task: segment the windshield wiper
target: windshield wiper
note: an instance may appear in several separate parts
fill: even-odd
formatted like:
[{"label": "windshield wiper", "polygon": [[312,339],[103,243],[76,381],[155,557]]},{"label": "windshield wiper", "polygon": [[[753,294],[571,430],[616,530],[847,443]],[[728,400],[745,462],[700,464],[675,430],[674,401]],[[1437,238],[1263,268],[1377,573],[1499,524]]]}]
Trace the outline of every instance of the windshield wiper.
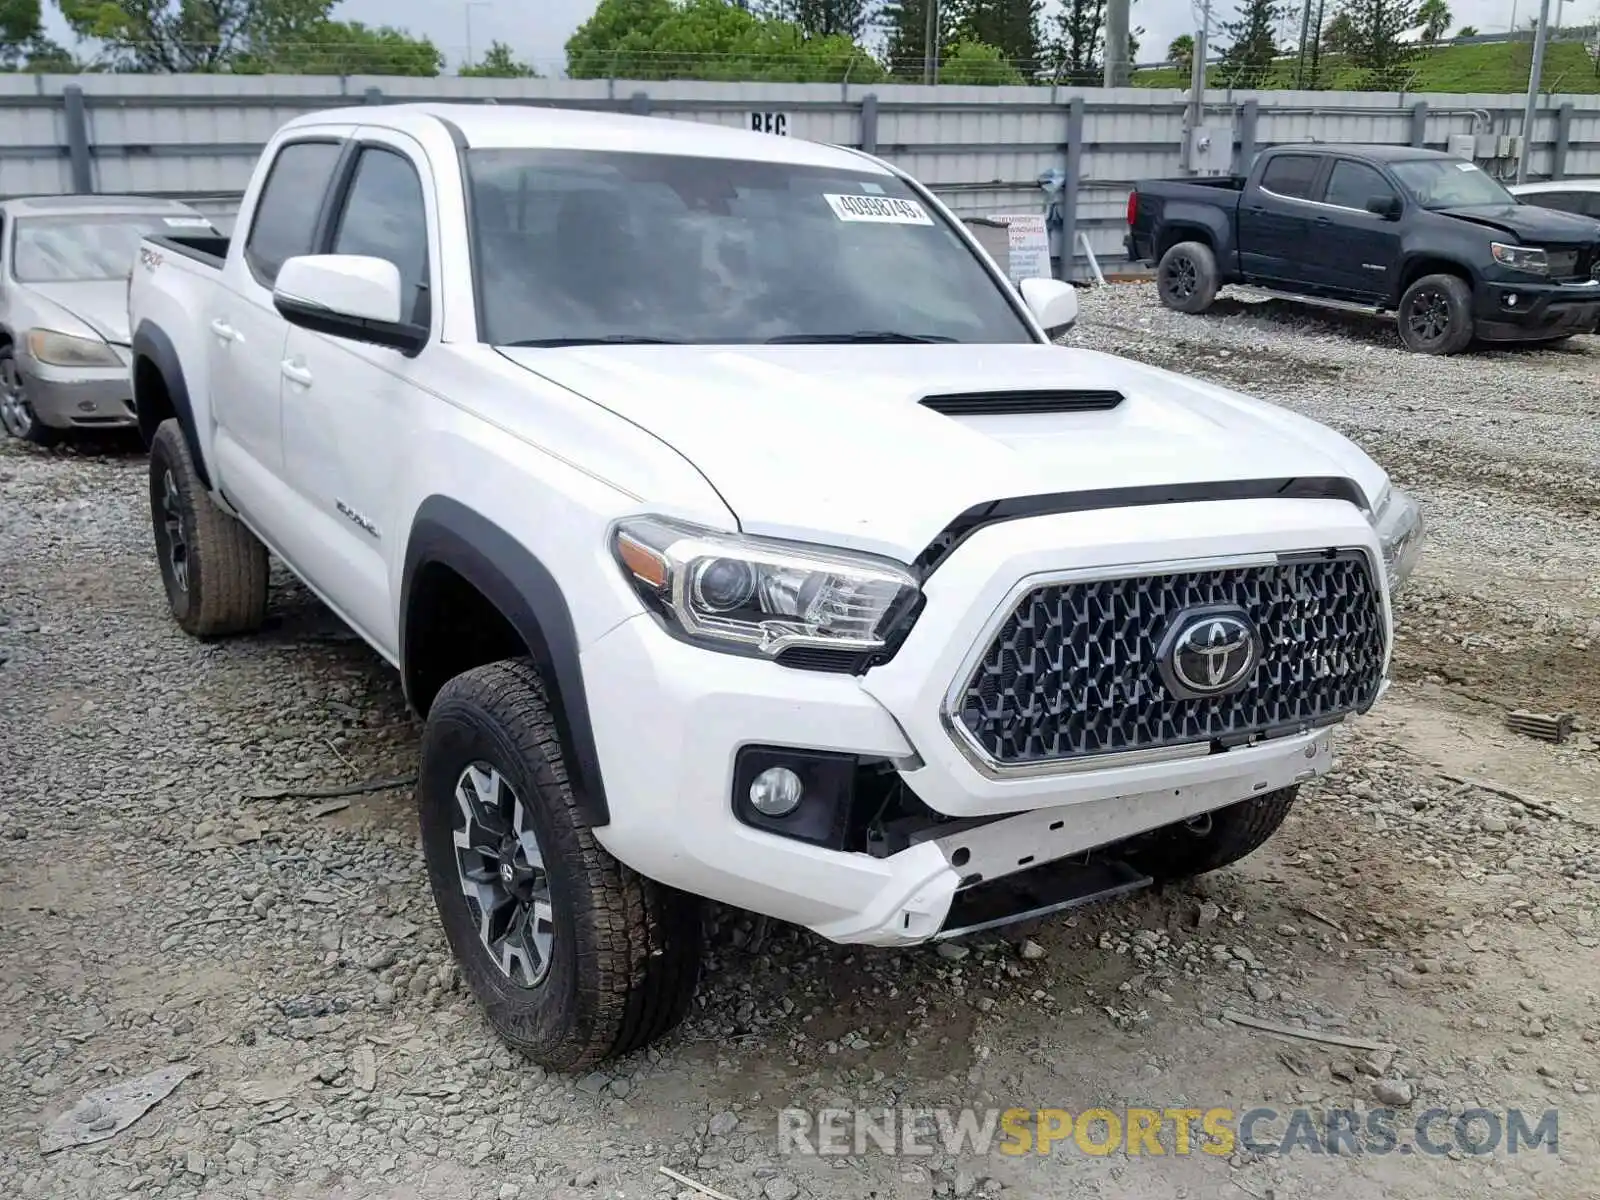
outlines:
[{"label": "windshield wiper", "polygon": [[933,335],[919,335],[890,330],[878,331],[867,330],[850,333],[827,333],[782,335],[767,339],[767,344],[840,344],[863,343],[953,343],[955,338]]},{"label": "windshield wiper", "polygon": [[529,347],[546,348],[610,344],[683,344],[674,339],[624,334],[616,334],[586,337],[570,337],[521,340],[501,343],[508,347],[524,348]]}]

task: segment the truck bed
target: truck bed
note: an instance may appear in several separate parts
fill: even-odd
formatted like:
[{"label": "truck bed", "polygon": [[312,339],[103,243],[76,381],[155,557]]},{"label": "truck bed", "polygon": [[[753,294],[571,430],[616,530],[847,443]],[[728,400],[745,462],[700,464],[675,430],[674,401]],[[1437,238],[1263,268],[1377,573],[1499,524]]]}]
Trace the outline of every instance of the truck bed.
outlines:
[{"label": "truck bed", "polygon": [[168,251],[193,260],[219,271],[223,269],[231,239],[222,235],[151,235],[145,240]]}]

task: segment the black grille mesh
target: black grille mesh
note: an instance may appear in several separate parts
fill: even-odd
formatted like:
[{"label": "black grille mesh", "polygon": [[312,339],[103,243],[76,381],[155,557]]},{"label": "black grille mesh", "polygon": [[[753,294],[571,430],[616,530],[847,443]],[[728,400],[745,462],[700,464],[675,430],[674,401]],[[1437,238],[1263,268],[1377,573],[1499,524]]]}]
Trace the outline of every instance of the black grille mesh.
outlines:
[{"label": "black grille mesh", "polygon": [[[1364,709],[1374,701],[1381,681],[1384,641],[1381,601],[1363,553],[1353,551],[1266,565],[1042,586],[1025,596],[1003,626],[968,682],[959,704],[959,721],[1000,764],[1020,765],[1242,737],[1286,729]],[[1236,604],[1257,623],[1262,638],[1263,658],[1242,691],[1205,699],[1177,699],[1165,688],[1157,665],[1158,649],[1170,625],[1186,609]]]}]

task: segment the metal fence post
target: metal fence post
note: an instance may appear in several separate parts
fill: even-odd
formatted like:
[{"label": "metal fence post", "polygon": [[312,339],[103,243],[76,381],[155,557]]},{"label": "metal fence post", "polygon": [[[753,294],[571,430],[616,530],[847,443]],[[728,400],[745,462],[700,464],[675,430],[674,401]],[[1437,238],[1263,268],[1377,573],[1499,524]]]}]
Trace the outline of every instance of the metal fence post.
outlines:
[{"label": "metal fence post", "polygon": [[1065,177],[1060,195],[1060,210],[1062,219],[1058,278],[1071,282],[1075,274],[1077,207],[1084,130],[1085,102],[1083,96],[1077,95],[1069,101],[1065,166]]},{"label": "metal fence post", "polygon": [[1420,148],[1426,146],[1426,139],[1429,107],[1426,101],[1418,101],[1411,108],[1411,122],[1410,145],[1415,148]]},{"label": "metal fence post", "polygon": [[1256,152],[1259,112],[1259,101],[1252,98],[1243,102],[1238,111],[1237,137],[1238,143],[1238,158],[1237,173],[1248,174]]},{"label": "metal fence post", "polygon": [[869,93],[862,97],[860,108],[860,147],[864,153],[876,155],[878,139],[878,96],[874,93]]},{"label": "metal fence post", "polygon": [[[1551,179],[1561,180],[1565,178],[1566,164],[1570,142],[1571,125],[1574,111],[1573,103],[1567,102],[1560,105],[1557,111],[1555,137],[1552,149]],[[1529,148],[1523,147],[1523,153],[1527,155]]]},{"label": "metal fence post", "polygon": [[644,116],[650,115],[652,110],[651,98],[646,91],[636,91],[630,95],[630,112],[635,115]]},{"label": "metal fence post", "polygon": [[94,192],[91,167],[84,93],[79,85],[67,85],[63,90],[63,99],[67,147],[70,165],[72,191],[78,195]]},{"label": "metal fence post", "polygon": [[365,89],[364,98],[365,105],[381,105],[385,103],[385,97],[382,89],[376,86],[370,86]]}]

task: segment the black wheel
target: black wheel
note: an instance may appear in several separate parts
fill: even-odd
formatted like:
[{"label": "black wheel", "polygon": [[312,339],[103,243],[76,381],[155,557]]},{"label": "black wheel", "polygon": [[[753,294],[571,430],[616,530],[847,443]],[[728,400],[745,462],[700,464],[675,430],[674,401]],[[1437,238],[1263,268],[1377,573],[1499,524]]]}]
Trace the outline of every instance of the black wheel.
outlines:
[{"label": "black wheel", "polygon": [[1153,831],[1129,846],[1126,856],[1129,863],[1159,881],[1180,879],[1212,871],[1242,859],[1263,845],[1280,827],[1292,807],[1299,788],[1291,787],[1254,797],[1201,816]]},{"label": "black wheel", "polygon": [[1158,294],[1166,307],[1185,313],[1198,314],[1210,307],[1220,286],[1217,264],[1212,250],[1203,243],[1190,241],[1175,244],[1162,256],[1157,269]]},{"label": "black wheel", "polygon": [[1397,312],[1399,334],[1406,347],[1415,352],[1433,355],[1457,354],[1468,346],[1474,335],[1471,287],[1465,280],[1453,275],[1436,274],[1422,277],[1409,286],[1402,296]]},{"label": "black wheel", "polygon": [[55,445],[64,438],[64,430],[43,424],[36,415],[26,395],[26,388],[16,362],[14,346],[0,344],[0,425],[9,436],[41,446]]},{"label": "black wheel", "polygon": [[531,662],[513,659],[477,668],[447,682],[433,702],[424,728],[418,790],[419,817],[429,877],[445,933],[466,982],[500,1037],[534,1061],[553,1070],[571,1071],[643,1047],[673,1029],[687,1013],[697,983],[701,941],[701,905],[697,899],[644,878],[621,864],[600,846],[579,809],[568,780],[544,688]]},{"label": "black wheel", "polygon": [[171,418],[160,425],[150,447],[149,488],[154,541],[171,612],[181,628],[194,637],[209,638],[254,631],[264,622],[268,595],[268,558],[264,546],[243,524],[216,506],[199,479],[179,423]]}]

